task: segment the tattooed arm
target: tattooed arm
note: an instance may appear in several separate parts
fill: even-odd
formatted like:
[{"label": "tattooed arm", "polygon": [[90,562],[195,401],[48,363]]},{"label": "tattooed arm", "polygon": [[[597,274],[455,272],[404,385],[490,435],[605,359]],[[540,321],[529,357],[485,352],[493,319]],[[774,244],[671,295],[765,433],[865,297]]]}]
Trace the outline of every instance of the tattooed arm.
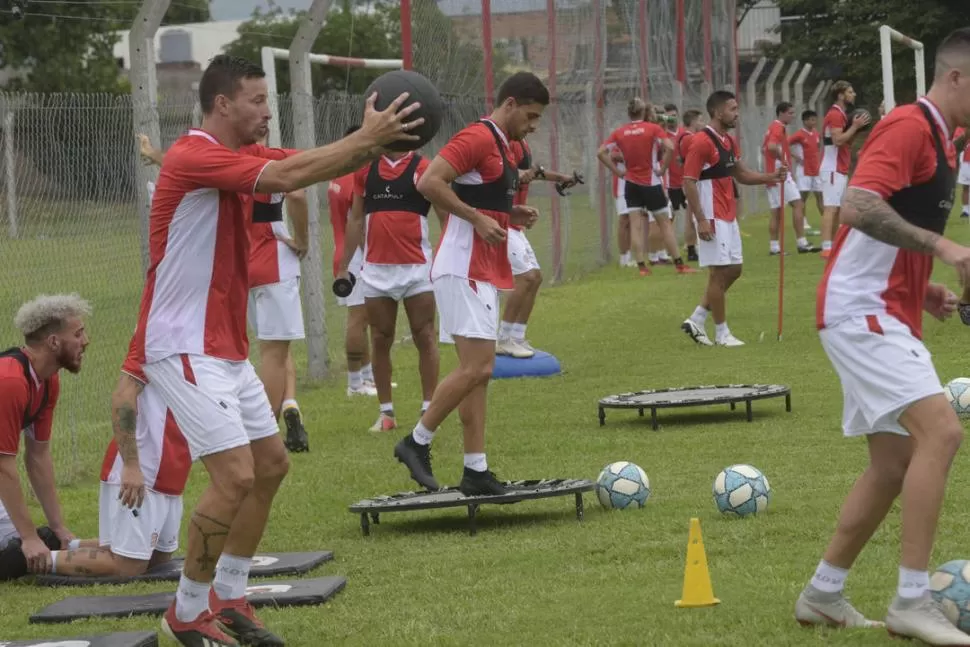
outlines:
[{"label": "tattooed arm", "polygon": [[136,434],[137,408],[137,399],[144,387],[142,383],[127,373],[122,372],[112,398],[112,424],[119,455],[123,462],[120,499],[124,505],[130,508],[139,508],[143,502],[145,493],[144,480],[140,465]]}]

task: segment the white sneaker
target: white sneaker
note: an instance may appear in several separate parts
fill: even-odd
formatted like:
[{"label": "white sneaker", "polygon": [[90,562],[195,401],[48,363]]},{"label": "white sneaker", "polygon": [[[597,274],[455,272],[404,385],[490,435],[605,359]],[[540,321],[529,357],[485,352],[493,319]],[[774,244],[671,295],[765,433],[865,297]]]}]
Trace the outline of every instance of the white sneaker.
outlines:
[{"label": "white sneaker", "polygon": [[506,338],[499,340],[496,344],[496,355],[504,355],[519,359],[526,359],[532,357],[536,352],[523,347],[514,340]]},{"label": "white sneaker", "polygon": [[373,383],[364,382],[358,387],[347,386],[347,397],[360,396],[377,396],[377,391]]},{"label": "white sneaker", "polygon": [[930,645],[970,646],[970,636],[959,629],[946,617],[940,604],[933,599],[930,591],[925,591],[922,597],[914,599],[906,599],[896,596],[888,609],[886,620],[887,631],[893,636],[909,638],[917,638]]},{"label": "white sneaker", "polygon": [[394,417],[389,416],[382,412],[374,425],[370,427],[369,431],[377,433],[386,432],[397,429],[396,421]]},{"label": "white sneaker", "polygon": [[681,330],[690,336],[697,344],[705,346],[714,346],[703,327],[700,326],[690,318],[688,318],[681,324]]},{"label": "white sneaker", "polygon": [[869,620],[861,613],[854,608],[841,592],[833,593],[822,592],[810,585],[801,592],[795,606],[795,617],[798,623],[805,627],[818,625],[841,628],[849,628],[862,627],[871,628],[884,626],[882,622]]},{"label": "white sneaker", "polygon": [[515,340],[515,343],[520,347],[526,350],[526,351],[530,351],[534,356],[536,350],[527,340],[521,339],[523,340]]},{"label": "white sneaker", "polygon": [[735,337],[730,333],[729,333],[721,337],[716,340],[716,345],[720,346],[729,347],[737,347],[745,345],[745,343]]}]

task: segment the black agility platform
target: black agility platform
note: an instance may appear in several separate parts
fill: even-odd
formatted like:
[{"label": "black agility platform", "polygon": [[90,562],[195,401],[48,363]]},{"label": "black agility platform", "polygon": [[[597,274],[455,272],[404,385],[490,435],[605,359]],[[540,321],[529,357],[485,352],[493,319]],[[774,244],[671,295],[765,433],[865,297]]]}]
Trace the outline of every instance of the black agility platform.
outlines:
[{"label": "black agility platform", "polygon": [[[250,577],[261,578],[276,576],[305,574],[323,563],[333,559],[333,553],[329,551],[315,551],[302,553],[265,553],[254,556]],[[35,584],[46,586],[87,586],[103,584],[123,584],[150,581],[177,581],[180,577],[184,558],[175,558],[141,575],[127,578],[111,577],[76,577],[61,575],[39,575],[34,580]]]},{"label": "black agility platform", "polygon": [[652,427],[655,431],[659,427],[657,416],[657,409],[727,404],[734,411],[737,403],[744,402],[746,406],[746,415],[749,422],[753,420],[752,401],[763,399],[785,397],[786,411],[791,412],[791,388],[783,385],[720,385],[718,386],[701,386],[648,390],[632,393],[624,393],[605,397],[598,402],[598,414],[600,426],[605,425],[606,408],[623,409],[636,409],[642,417],[645,410],[650,410]]},{"label": "black agility platform", "polygon": [[[88,618],[124,618],[141,615],[161,615],[168,609],[175,597],[175,591],[143,595],[127,596],[95,596],[66,598],[44,608],[28,618],[30,623],[59,623]],[[262,584],[248,586],[246,596],[248,601],[255,607],[275,606],[279,607],[317,605],[329,600],[346,586],[346,579],[342,577],[324,577],[320,578],[279,581],[269,581]]]},{"label": "black agility platform", "polygon": [[157,633],[143,631],[63,638],[40,638],[36,639],[10,642],[0,637],[0,646],[5,647],[159,647]]},{"label": "black agility platform", "polygon": [[370,523],[379,524],[381,513],[454,507],[467,507],[470,534],[475,535],[477,531],[476,516],[480,506],[486,504],[510,504],[522,501],[575,494],[575,506],[577,519],[582,520],[584,507],[582,493],[595,489],[595,482],[583,479],[549,479],[537,480],[510,481],[503,483],[512,491],[507,494],[499,495],[467,496],[461,493],[457,487],[451,487],[432,492],[428,491],[401,493],[393,495],[384,495],[360,501],[350,506],[349,511],[360,514],[360,523],[364,536],[370,535]]}]

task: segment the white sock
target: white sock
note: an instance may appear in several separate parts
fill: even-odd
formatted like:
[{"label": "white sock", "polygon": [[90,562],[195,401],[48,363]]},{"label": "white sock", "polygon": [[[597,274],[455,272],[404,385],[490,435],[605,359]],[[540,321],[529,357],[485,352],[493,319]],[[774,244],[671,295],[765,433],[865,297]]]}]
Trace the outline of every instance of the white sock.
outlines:
[{"label": "white sock", "polygon": [[970,205],[967,205],[963,207],[963,213],[970,214]]},{"label": "white sock", "polygon": [[812,578],[811,584],[814,588],[824,592],[831,593],[841,592],[844,588],[845,580],[848,574],[848,570],[833,566],[823,560],[820,561],[815,573]]},{"label": "white sock", "polygon": [[499,339],[506,339],[510,338],[511,334],[512,323],[501,321],[498,335]]},{"label": "white sock", "polygon": [[918,571],[900,567],[897,593],[899,597],[907,599],[914,599],[922,596],[929,586],[929,577],[927,571]]},{"label": "white sock", "polygon": [[180,578],[176,594],[175,616],[181,622],[190,622],[196,619],[208,609],[208,603],[210,584],[202,583],[188,579],[183,573]]},{"label": "white sock", "polygon": [[426,412],[429,407],[430,407],[431,401],[423,401],[421,407],[421,412],[422,414]]},{"label": "white sock", "polygon": [[797,243],[798,247],[803,248],[809,247],[809,243],[806,237],[801,237],[797,239]]},{"label": "white sock", "polygon": [[658,253],[658,259],[661,260],[669,260],[670,258],[668,252],[665,250]]},{"label": "white sock", "polygon": [[368,381],[373,381],[374,377],[371,363],[366,365],[362,367],[360,372],[363,380]]},{"label": "white sock", "polygon": [[705,326],[709,311],[698,305],[690,318],[692,321],[702,328]]},{"label": "white sock", "polygon": [[715,329],[716,339],[721,339],[731,334],[726,321],[716,325]]},{"label": "white sock", "polygon": [[830,250],[832,246],[832,242],[830,241],[822,241],[822,249],[825,250]]},{"label": "white sock", "polygon": [[412,432],[412,437],[415,441],[417,443],[421,445],[430,445],[433,440],[435,432],[426,428],[423,423],[419,421]]},{"label": "white sock", "polygon": [[511,325],[510,335],[512,339],[518,341],[522,341],[525,339],[525,335],[527,324],[515,323]]},{"label": "white sock", "polygon": [[299,412],[299,405],[295,399],[285,399],[282,404],[282,409],[285,410],[291,408],[295,409]]},{"label": "white sock", "polygon": [[74,539],[70,541],[68,546],[68,550],[76,550],[80,549],[81,544],[81,540],[79,539]]},{"label": "white sock", "polygon": [[631,251],[630,253],[629,251],[622,254],[620,260],[621,263],[628,263],[631,259]]},{"label": "white sock", "polygon": [[361,371],[353,372],[348,371],[348,384],[351,389],[359,389],[363,384],[363,377]]},{"label": "white sock", "polygon": [[392,401],[387,403],[381,403],[379,405],[381,413],[387,414],[389,415],[393,413],[393,405]]},{"label": "white sock", "polygon": [[223,553],[217,562],[212,587],[217,597],[222,600],[235,600],[245,597],[249,574],[253,559],[234,556]]},{"label": "white sock", "polygon": [[58,554],[63,551],[50,551],[51,559],[51,574],[57,574],[57,564]]},{"label": "white sock", "polygon": [[777,240],[771,240],[770,243],[770,251],[773,252],[779,252],[780,250],[780,242]]},{"label": "white sock", "polygon": [[479,472],[483,472],[487,471],[486,453],[464,453],[464,466],[469,469]]}]

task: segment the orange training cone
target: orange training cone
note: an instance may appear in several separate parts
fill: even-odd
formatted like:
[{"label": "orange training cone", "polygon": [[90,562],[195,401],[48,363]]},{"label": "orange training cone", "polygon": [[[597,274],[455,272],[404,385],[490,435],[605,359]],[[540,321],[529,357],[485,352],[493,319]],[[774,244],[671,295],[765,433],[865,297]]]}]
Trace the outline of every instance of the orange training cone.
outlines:
[{"label": "orange training cone", "polygon": [[674,603],[676,607],[689,608],[712,606],[720,603],[720,600],[714,597],[701,531],[699,519],[691,517],[682,598]]}]

